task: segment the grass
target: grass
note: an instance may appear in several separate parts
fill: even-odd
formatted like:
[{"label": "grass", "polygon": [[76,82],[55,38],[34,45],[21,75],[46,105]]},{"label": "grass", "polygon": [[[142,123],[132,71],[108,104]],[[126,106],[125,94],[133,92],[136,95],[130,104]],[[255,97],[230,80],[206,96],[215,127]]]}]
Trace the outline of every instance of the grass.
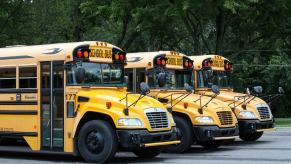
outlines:
[{"label": "grass", "polygon": [[277,127],[291,127],[291,118],[275,118],[275,122]]}]

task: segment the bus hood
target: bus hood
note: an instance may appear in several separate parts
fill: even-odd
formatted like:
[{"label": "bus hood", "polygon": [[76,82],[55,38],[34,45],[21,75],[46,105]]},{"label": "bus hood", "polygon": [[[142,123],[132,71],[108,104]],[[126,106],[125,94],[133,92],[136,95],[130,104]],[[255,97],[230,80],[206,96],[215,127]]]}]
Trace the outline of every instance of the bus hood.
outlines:
[{"label": "bus hood", "polygon": [[[105,88],[107,89],[94,89],[88,90],[90,89],[81,90],[79,91],[77,96],[81,96],[88,97],[90,102],[99,103],[103,104],[107,109],[106,103],[108,104],[107,105],[111,103],[112,106],[114,106],[118,107],[122,109],[126,108],[126,103],[128,107],[129,106],[137,101],[138,99],[141,95],[137,93],[138,94],[128,94],[126,99],[126,96],[127,92],[123,89],[111,89]],[[148,96],[144,96],[143,98],[139,100],[136,104],[131,106],[129,110],[144,109],[155,107],[156,108],[164,108],[164,106],[158,101]]]},{"label": "bus hood", "polygon": [[[178,97],[182,95],[180,94],[175,94],[178,93],[184,93],[182,92],[176,92],[170,91],[172,92],[151,92],[151,96],[155,97],[155,98],[164,103],[167,108],[171,107],[171,98],[172,97],[168,95],[174,94],[172,96],[173,101],[172,105],[174,105],[172,109],[175,112],[186,114],[189,116],[193,124],[197,124],[194,119],[195,117],[204,116],[208,116],[214,119],[215,124],[220,126],[220,121],[218,117],[217,112],[228,112],[234,120],[232,124],[226,126],[234,126],[237,122],[236,118],[231,109],[231,108],[221,101],[215,98],[206,106],[203,107],[202,113],[199,112],[200,104],[200,97],[201,99],[201,104],[202,106],[208,102],[211,98],[207,96],[201,96],[197,94],[192,93],[189,95],[184,99],[179,102],[179,100],[181,97],[179,98]],[[174,100],[175,98],[178,98],[178,100]]]},{"label": "bus hood", "polygon": [[[264,120],[268,120],[273,118],[272,113],[268,105],[265,101],[260,98],[256,97],[254,98],[253,96],[241,93],[229,91],[220,91],[220,94],[216,97],[220,100],[224,102],[231,107],[234,107],[234,100],[236,100],[235,105],[235,112],[237,116],[241,111],[251,111],[255,113],[257,117],[257,119]],[[260,117],[260,113],[257,109],[261,107],[268,108],[268,112],[270,113],[270,117],[266,119],[261,119]],[[244,99],[238,100],[238,97],[242,97],[245,96],[246,102],[247,102],[245,110],[242,106]],[[208,93],[211,93],[209,90]],[[242,105],[239,105],[240,104]]]},{"label": "bus hood", "polygon": [[[79,107],[80,115],[84,114],[87,111],[98,112],[110,116],[113,120],[117,128],[130,128],[119,125],[118,122],[119,119],[128,119],[132,118],[134,119],[138,119],[142,122],[143,126],[141,127],[130,127],[136,129],[141,128],[145,128],[149,130],[149,131],[153,131],[170,130],[174,124],[171,113],[169,113],[162,103],[149,96],[145,96],[141,99],[134,105],[130,105],[136,102],[140,96],[140,94],[128,94],[126,101],[126,97],[127,93],[125,89],[113,88],[100,88],[96,89],[91,88],[89,89],[80,89],[77,95],[77,100],[83,97],[86,97],[88,101],[83,103],[79,101],[78,103]],[[159,113],[164,112],[167,114],[160,117],[166,117],[168,121],[167,125],[162,128],[157,129],[152,126],[149,122],[150,119],[159,119],[157,118],[148,118],[148,113]],[[130,106],[128,109],[128,113],[124,111],[126,111],[126,106]]]}]

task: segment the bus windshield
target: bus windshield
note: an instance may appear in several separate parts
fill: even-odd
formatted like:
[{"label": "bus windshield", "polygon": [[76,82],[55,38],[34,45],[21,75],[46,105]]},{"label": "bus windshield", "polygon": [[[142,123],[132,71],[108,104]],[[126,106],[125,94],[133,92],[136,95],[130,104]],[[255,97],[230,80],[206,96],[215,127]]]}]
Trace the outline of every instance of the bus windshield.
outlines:
[{"label": "bus windshield", "polygon": [[77,83],[75,76],[75,74],[77,66],[76,64],[72,64],[72,66],[68,69],[67,70],[67,85],[71,85],[92,86],[114,86],[112,87],[119,86],[127,86],[124,82],[124,66],[121,64],[112,64],[98,63],[82,62],[82,66],[85,70],[85,80],[81,83]]},{"label": "bus windshield", "polygon": [[210,78],[206,70],[202,70],[198,71],[198,87],[201,88],[211,88],[212,84],[217,85],[222,88],[232,88],[232,79],[231,72],[227,71],[223,71],[213,70],[213,76],[211,77]]},{"label": "bus windshield", "polygon": [[[166,74],[166,85],[161,89],[180,89],[184,89],[184,84],[187,83],[191,86],[193,87],[193,71],[191,70],[185,71],[187,70],[173,70],[169,69],[167,70],[163,70]],[[160,89],[162,88],[159,87],[157,78],[158,74],[162,71],[158,70],[149,70],[148,79],[148,83],[150,88],[155,89],[159,88]]]}]

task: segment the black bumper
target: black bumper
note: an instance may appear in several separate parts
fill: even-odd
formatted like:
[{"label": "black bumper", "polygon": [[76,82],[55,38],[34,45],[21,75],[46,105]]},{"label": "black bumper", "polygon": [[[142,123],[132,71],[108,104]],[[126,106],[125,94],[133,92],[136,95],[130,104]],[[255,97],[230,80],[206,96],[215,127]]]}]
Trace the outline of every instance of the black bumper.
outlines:
[{"label": "black bumper", "polygon": [[169,131],[160,132],[154,133],[156,132],[151,133],[146,130],[117,130],[117,134],[119,142],[122,148],[133,149],[134,149],[146,146],[145,145],[145,144],[154,143],[158,143],[171,141],[175,141],[179,139],[180,138],[178,135],[176,128],[173,128]]},{"label": "black bumper", "polygon": [[195,138],[197,142],[201,142],[217,140],[225,140],[234,138],[234,137],[239,135],[239,130],[238,126],[233,127],[229,128],[220,128],[217,126],[193,126],[193,130]]},{"label": "black bumper", "polygon": [[261,130],[274,128],[274,122],[273,120],[267,121],[251,120],[238,120],[240,133],[254,133],[258,131],[256,130]]}]

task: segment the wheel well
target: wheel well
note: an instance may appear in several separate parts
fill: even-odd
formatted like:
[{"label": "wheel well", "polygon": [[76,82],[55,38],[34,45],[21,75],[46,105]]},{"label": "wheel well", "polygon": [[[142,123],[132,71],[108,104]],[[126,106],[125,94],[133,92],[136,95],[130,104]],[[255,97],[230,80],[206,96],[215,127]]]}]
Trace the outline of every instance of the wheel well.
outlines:
[{"label": "wheel well", "polygon": [[175,112],[173,110],[172,115],[174,116],[178,116],[183,118],[187,120],[187,121],[192,127],[192,122],[188,115],[183,113]]},{"label": "wheel well", "polygon": [[87,122],[93,120],[102,120],[107,122],[111,124],[110,125],[115,129],[115,125],[111,117],[105,114],[94,112],[86,112],[83,117],[80,121],[77,128],[75,135],[75,138],[77,138],[80,130],[83,125]]}]

